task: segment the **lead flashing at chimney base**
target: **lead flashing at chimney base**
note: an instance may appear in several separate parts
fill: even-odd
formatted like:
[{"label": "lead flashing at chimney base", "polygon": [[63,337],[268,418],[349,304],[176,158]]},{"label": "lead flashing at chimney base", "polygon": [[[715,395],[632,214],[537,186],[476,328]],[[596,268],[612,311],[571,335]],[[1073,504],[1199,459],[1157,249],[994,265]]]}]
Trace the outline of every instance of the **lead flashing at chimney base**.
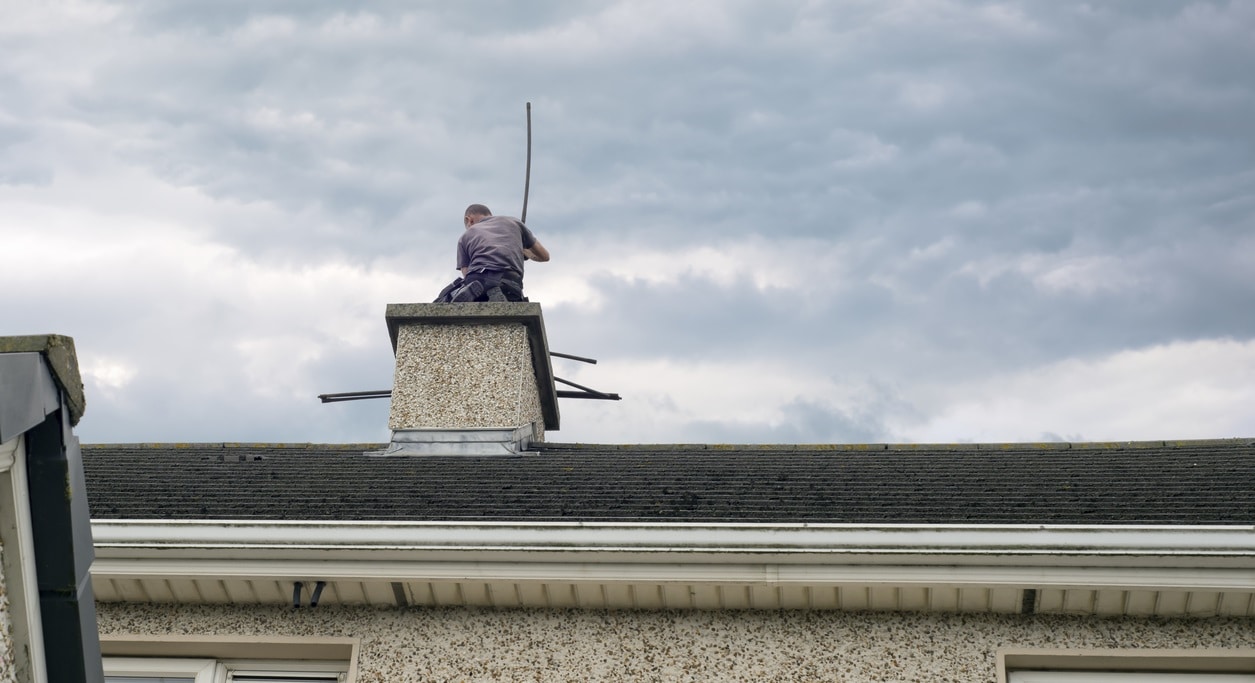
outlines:
[{"label": "lead flashing at chimney base", "polygon": [[392,445],[383,454],[446,455],[481,455],[516,454],[525,451],[532,442],[543,441],[545,430],[558,428],[556,398],[539,304],[393,304],[388,307],[387,321],[396,354],[396,362],[389,427],[393,432]]}]

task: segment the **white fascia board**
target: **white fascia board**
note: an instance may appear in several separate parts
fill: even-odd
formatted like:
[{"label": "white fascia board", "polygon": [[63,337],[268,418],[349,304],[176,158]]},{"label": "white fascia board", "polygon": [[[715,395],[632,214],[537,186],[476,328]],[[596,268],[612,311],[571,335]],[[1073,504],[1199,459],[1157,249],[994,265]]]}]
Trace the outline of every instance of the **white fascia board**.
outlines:
[{"label": "white fascia board", "polygon": [[1212,526],[1208,527],[957,525],[709,524],[669,523],[638,524],[539,522],[535,523],[188,521],[96,520],[92,526],[98,560],[134,559],[339,561],[358,562],[519,562],[683,564],[774,564],[952,566],[971,565],[1021,567],[1066,566],[1254,568],[1255,564],[1255,526]]},{"label": "white fascia board", "polygon": [[906,525],[677,523],[516,522],[360,522],[210,520],[94,520],[92,526],[96,548],[144,548],[209,552],[229,549],[271,551],[314,549],[366,553],[391,550],[618,552],[647,553],[860,553],[1050,555],[1158,555],[1255,557],[1255,525],[1223,526]]},{"label": "white fascia board", "polygon": [[1255,527],[855,525],[637,524],[592,523],[135,521],[99,520],[93,523],[96,555],[92,576],[105,579],[184,578],[290,579],[294,577],[364,581],[469,581],[811,585],[1025,586],[1165,590],[1255,591]]}]

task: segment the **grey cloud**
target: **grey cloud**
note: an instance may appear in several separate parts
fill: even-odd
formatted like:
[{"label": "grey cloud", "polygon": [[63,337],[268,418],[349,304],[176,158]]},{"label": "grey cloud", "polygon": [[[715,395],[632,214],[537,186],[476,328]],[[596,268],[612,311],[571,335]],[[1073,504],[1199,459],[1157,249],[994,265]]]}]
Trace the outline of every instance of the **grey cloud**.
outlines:
[{"label": "grey cloud", "polygon": [[892,440],[891,435],[871,406],[852,413],[811,400],[797,399],[781,407],[784,418],[779,424],[696,421],[685,432],[686,440],[697,443],[874,443]]},{"label": "grey cloud", "polygon": [[50,167],[39,165],[16,164],[10,165],[0,163],[0,185],[48,186],[53,182],[54,172]]},{"label": "grey cloud", "polygon": [[890,254],[875,252],[865,260],[844,264],[860,275],[851,286],[824,291],[829,272],[812,272],[805,291],[786,289],[761,290],[741,279],[728,288],[691,275],[666,284],[631,283],[610,278],[593,280],[611,314],[588,317],[579,307],[558,307],[550,313],[551,324],[578,345],[623,357],[726,358],[746,354],[804,359],[823,369],[851,362],[873,374],[899,379],[916,372],[953,377],[1043,363],[1073,354],[1091,356],[1185,339],[1255,336],[1255,322],[1232,313],[1255,298],[1255,288],[1241,249],[1221,257],[1223,240],[1194,232],[1175,248],[1147,247],[1115,262],[1128,264],[1137,279],[1108,287],[1050,290],[1017,271],[1007,271],[982,283],[975,274],[958,273],[957,268],[980,244],[962,242],[955,255],[914,268]]},{"label": "grey cloud", "polygon": [[[452,187],[488,172],[487,184],[517,184],[517,164],[503,173],[500,157],[520,161],[519,131],[506,131],[519,117],[495,117],[503,102],[520,103],[531,86],[554,101],[559,111],[537,113],[555,119],[537,126],[545,146],[538,157],[537,180],[553,182],[605,210],[638,212],[638,222],[666,234],[678,220],[698,231],[704,222],[741,234],[757,231],[798,204],[833,195],[791,228],[827,236],[856,214],[885,213],[905,206],[936,207],[972,198],[972,188],[983,188],[976,198],[996,201],[1013,181],[1081,186],[1085,176],[1113,166],[1098,156],[1127,156],[1124,150],[1086,152],[1085,127],[1066,132],[1081,139],[1048,149],[1016,149],[1049,133],[1058,122],[1085,118],[1084,112],[1120,111],[1103,105],[1104,97],[1053,97],[1001,63],[972,64],[964,50],[1005,50],[1018,44],[1014,36],[965,48],[962,34],[931,34],[924,23],[897,28],[919,43],[880,62],[872,44],[856,43],[841,64],[811,63],[811,44],[788,51],[776,44],[767,52],[707,45],[657,69],[638,67],[609,88],[578,62],[529,71],[525,65],[537,55],[471,51],[465,58],[437,65],[421,62],[422,48],[396,53],[395,61],[378,65],[352,55],[326,73],[301,76],[300,67],[272,61],[263,54],[240,55],[224,81],[210,76],[200,99],[218,90],[245,94],[247,104],[264,105],[267,93],[304,98],[315,112],[349,117],[371,113],[350,103],[388,97],[378,87],[396,82],[403,106],[426,111],[455,91],[454,105],[470,105],[446,134],[477,142],[486,129],[492,147],[472,146],[470,157],[494,156],[497,163],[459,166],[457,146],[432,150],[412,129],[376,129],[372,139],[345,146],[318,137],[243,129],[237,121],[208,119],[200,135],[163,146],[196,151],[173,166],[190,170],[188,181],[225,196],[284,198],[299,205],[317,200],[330,211],[363,211],[366,223],[384,225],[404,213],[416,189],[430,186],[419,167],[430,163]],[[925,83],[990,89],[996,97],[970,96],[936,109],[918,112],[894,102],[884,77],[920,68],[920,60],[952,64],[926,76]],[[486,91],[474,79],[436,78],[426,100],[399,73],[450,72],[466,75],[502,67],[513,57],[523,62],[503,93]],[[840,169],[853,152],[830,137],[834,127],[846,128],[901,151],[896,163]],[[998,161],[993,165],[937,156],[937,142],[965,130]],[[750,112],[765,112],[776,120],[751,131],[736,130],[738,120]],[[298,83],[310,77],[346,89],[321,99]],[[330,160],[356,172],[330,176],[318,170]],[[368,67],[383,66],[377,79],[361,78]],[[681,186],[651,180],[680,176],[688,181]],[[504,24],[486,26],[486,44]],[[316,9],[301,25],[325,20]],[[325,60],[316,47],[295,48]],[[589,188],[619,189],[619,198]],[[397,181],[381,183],[379,176],[391,171]],[[260,59],[269,69],[250,67]],[[871,59],[875,69],[859,69]]]},{"label": "grey cloud", "polygon": [[[786,358],[830,375],[853,366],[861,376],[895,382],[951,380],[1184,339],[1255,336],[1251,270],[1255,136],[1255,11],[1248,2],[1139,2],[1091,4],[723,4],[697,19],[605,3],[373,4],[347,9],[340,3],[127,3],[117,21],[90,32],[96,57],[80,62],[87,77],[70,85],[40,70],[40,53],[74,37],[19,42],[31,70],[0,66],[0,184],[55,183],[71,165],[54,141],[66,131],[94,129],[110,162],[235,205],[268,207],[239,220],[213,222],[211,236],[264,265],[329,259],[448,272],[461,207],[482,200],[501,213],[516,213],[523,189],[523,101],[534,101],[536,147],[529,219],[562,266],[563,242],[598,240],[663,251],[749,239],[814,240],[850,247],[841,268],[807,274],[809,291],[759,290],[743,275],[725,286],[691,275],[663,285],[600,276],[588,282],[609,305],[598,312],[572,306],[546,307],[555,344],[576,353],[623,358]],[[117,308],[129,293],[104,287],[56,303],[112,354],[161,319],[160,311]],[[878,426],[802,397],[789,424],[726,426],[730,440],[803,440],[846,434],[885,439]],[[389,380],[382,361],[342,350],[308,370],[333,385]],[[260,433],[264,423],[232,413]],[[839,273],[842,289],[824,289]]]}]

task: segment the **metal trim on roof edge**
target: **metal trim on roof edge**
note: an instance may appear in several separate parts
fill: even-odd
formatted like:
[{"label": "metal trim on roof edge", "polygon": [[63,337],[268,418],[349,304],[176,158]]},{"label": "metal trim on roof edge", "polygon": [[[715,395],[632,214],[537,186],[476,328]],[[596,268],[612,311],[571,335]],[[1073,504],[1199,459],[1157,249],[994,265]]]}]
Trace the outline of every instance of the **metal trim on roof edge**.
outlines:
[{"label": "metal trim on roof edge", "polygon": [[475,581],[559,583],[829,586],[855,584],[914,586],[1100,588],[1127,590],[1255,591],[1255,529],[1248,527],[1081,527],[997,526],[967,528],[954,526],[756,525],[467,524],[287,523],[167,523],[101,520],[94,523],[98,555],[92,574],[96,579],[191,578],[283,578],[308,575],[331,581]]},{"label": "metal trim on roof edge", "polygon": [[64,399],[69,409],[71,426],[77,425],[85,411],[86,401],[73,338],[56,334],[13,336],[0,337],[0,354],[19,353],[40,353],[45,357],[49,371],[64,395]]},{"label": "metal trim on roof edge", "polygon": [[638,554],[642,556],[671,555],[878,555],[921,558],[975,556],[1021,557],[1054,556],[1088,562],[1101,557],[1147,557],[1202,561],[1237,557],[1244,566],[1255,567],[1255,526],[1154,526],[934,525],[731,524],[612,524],[608,523],[300,522],[94,520],[93,533],[97,550],[126,553],[126,549],[211,555],[224,550],[257,551],[261,555],[312,550],[367,556],[378,551],[487,552],[547,552],[609,555]]}]

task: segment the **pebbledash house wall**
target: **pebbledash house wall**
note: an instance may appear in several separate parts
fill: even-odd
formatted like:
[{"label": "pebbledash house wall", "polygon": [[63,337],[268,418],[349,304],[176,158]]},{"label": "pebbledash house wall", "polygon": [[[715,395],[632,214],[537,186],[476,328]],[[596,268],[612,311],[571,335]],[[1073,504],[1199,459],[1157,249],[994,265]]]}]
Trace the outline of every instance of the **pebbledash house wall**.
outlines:
[{"label": "pebbledash house wall", "polygon": [[955,681],[996,681],[996,652],[1003,648],[1118,648],[1179,649],[1250,648],[1255,642],[1255,620],[1243,618],[1102,618],[1082,616],[810,611],[631,611],[456,608],[387,608],[335,606],[311,608],[186,605],[101,602],[97,606],[101,634],[235,635],[360,638],[357,682],[541,680],[552,681]]},{"label": "pebbledash house wall", "polygon": [[0,683],[16,683],[16,668],[13,647],[12,628],[9,603],[4,570],[4,546],[0,541]]}]

